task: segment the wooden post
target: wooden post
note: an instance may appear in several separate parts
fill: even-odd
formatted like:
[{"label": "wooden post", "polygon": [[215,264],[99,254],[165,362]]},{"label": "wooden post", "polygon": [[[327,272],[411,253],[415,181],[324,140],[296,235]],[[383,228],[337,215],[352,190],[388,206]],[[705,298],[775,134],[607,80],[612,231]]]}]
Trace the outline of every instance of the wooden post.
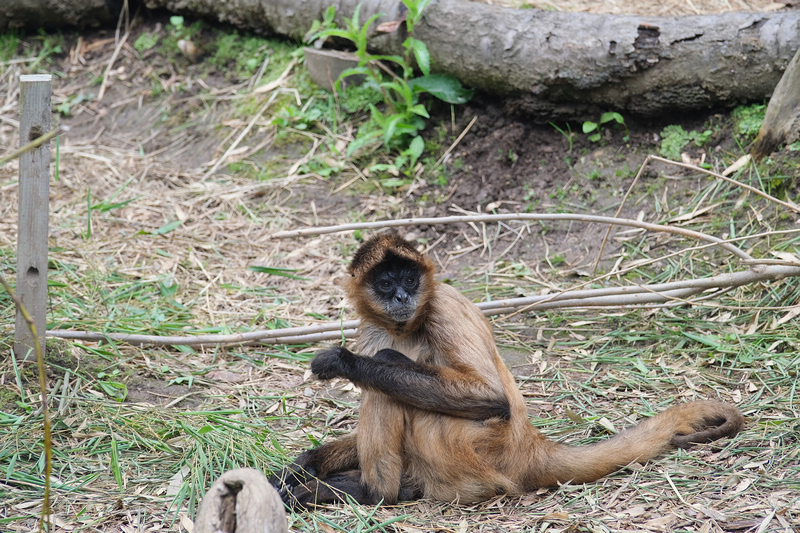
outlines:
[{"label": "wooden post", "polygon": [[[19,163],[20,168],[17,253],[17,294],[33,319],[42,349],[45,345],[47,287],[50,149],[48,141],[37,148],[22,154]],[[20,80],[20,144],[25,145],[37,139],[49,131],[51,126],[51,75],[21,75]],[[33,335],[19,310],[16,316],[14,351],[18,359],[26,360],[35,357]]]}]

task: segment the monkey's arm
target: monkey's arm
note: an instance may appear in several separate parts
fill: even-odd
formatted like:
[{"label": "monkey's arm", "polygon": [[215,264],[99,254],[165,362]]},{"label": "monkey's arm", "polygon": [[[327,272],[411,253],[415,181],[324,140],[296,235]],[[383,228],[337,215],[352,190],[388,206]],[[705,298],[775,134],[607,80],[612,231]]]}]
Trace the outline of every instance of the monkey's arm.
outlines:
[{"label": "monkey's arm", "polygon": [[498,417],[506,420],[510,419],[510,408],[508,400],[503,393],[492,390],[483,381],[454,369],[418,364],[398,351],[387,349],[381,350],[373,357],[357,356],[342,346],[319,351],[311,364],[312,371],[321,379],[325,380],[337,377],[345,377],[359,386],[381,392],[399,401],[420,409],[473,420],[484,420]]}]

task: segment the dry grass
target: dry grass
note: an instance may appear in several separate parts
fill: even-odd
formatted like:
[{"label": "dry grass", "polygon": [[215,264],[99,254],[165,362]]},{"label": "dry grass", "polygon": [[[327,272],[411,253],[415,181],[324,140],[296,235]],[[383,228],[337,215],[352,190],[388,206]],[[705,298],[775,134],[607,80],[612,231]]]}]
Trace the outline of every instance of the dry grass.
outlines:
[{"label": "dry grass", "polygon": [[[306,97],[301,72],[295,69],[277,88],[276,106],[267,108],[220,172],[204,176],[273,93],[253,93],[256,83],[201,76],[191,67],[172,72],[156,53],[144,58],[128,43],[120,49],[103,102],[76,97],[98,92],[96,79],[108,66],[116,45],[96,35],[68,43],[65,57],[54,56],[50,68],[66,73],[54,86],[54,105],[71,104],[59,150],[58,179],[51,184],[50,322],[55,328],[171,334],[242,331],[331,321],[342,316],[341,267],[358,242],[348,234],[282,241],[269,238],[273,232],[292,227],[419,214],[405,192],[383,191],[329,147],[347,134],[275,128],[281,102]],[[738,404],[748,417],[748,429],[738,437],[631,468],[593,484],[542,490],[518,499],[500,498],[470,507],[425,501],[391,508],[336,507],[289,518],[297,531],[705,531],[797,531],[800,509],[797,376],[799,283],[789,280],[738,289],[691,308],[530,315],[495,321],[498,341],[529,403],[532,422],[552,438],[585,444],[678,401],[715,396]],[[357,418],[358,391],[344,381],[323,385],[309,375],[307,361],[315,347],[160,348],[58,341],[50,345],[48,385],[54,422],[54,522],[56,531],[188,531],[197,500],[219,472],[242,465],[271,470],[309,445],[353,429]],[[579,284],[556,258],[526,255],[523,244],[541,237],[535,225],[520,239],[516,227],[474,225],[426,242],[443,271],[461,274],[460,288],[477,301],[544,292]],[[0,530],[28,531],[35,526],[42,501],[40,421],[32,369],[7,357],[0,369]],[[662,166],[663,189],[635,191],[630,203],[657,222],[682,214],[681,224],[713,234],[735,236],[793,227],[793,219],[765,200],[749,197],[732,185],[684,175]],[[648,265],[643,260],[663,256],[686,244],[674,238],[619,231],[612,265],[641,267],[614,284],[698,277],[730,270],[729,258],[703,249]],[[16,238],[16,162],[0,168],[0,266],[13,273]],[[16,146],[17,76],[31,66],[24,62],[0,66],[0,147]],[[797,237],[777,234],[745,244],[754,255],[795,252]],[[313,150],[343,169],[329,180],[304,166]],[[0,340],[7,354],[14,314],[9,300],[0,294]],[[258,84],[277,79],[287,65],[276,57]],[[291,269],[293,277],[253,272],[252,265]],[[770,180],[754,173],[746,177],[761,187]]]}]

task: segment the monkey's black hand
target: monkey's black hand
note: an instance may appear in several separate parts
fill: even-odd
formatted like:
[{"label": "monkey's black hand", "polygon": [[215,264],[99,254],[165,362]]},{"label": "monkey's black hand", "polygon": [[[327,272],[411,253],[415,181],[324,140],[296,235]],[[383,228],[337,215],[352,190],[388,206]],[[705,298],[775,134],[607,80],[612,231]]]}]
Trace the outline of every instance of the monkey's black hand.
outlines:
[{"label": "monkey's black hand", "polygon": [[311,370],[320,380],[328,380],[337,377],[350,377],[356,363],[356,355],[343,347],[333,347],[318,351],[311,363]]}]

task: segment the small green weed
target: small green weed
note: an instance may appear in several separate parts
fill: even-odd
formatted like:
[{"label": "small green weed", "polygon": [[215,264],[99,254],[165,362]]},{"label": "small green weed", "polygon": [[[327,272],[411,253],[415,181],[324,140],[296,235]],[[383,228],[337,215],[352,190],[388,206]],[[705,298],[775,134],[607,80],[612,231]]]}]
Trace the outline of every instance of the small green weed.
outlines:
[{"label": "small green weed", "polygon": [[159,40],[158,35],[145,32],[140,35],[135,41],[133,47],[140,53],[144,52],[153,48],[157,45]]},{"label": "small green weed", "polygon": [[747,138],[748,141],[754,139],[758,132],[764,119],[766,108],[766,104],[751,104],[753,105],[739,106],[733,110],[732,115],[735,125],[736,132],[741,135]]},{"label": "small green weed", "polygon": [[293,104],[284,106],[273,120],[273,123],[281,128],[292,127],[298,130],[306,130],[313,126],[316,122],[322,121],[333,122],[335,119],[335,114],[329,105],[327,101],[315,100],[312,102],[308,102],[304,107],[300,108]]},{"label": "small green weed", "polygon": [[689,142],[694,141],[697,146],[700,147],[707,143],[712,134],[712,130],[706,130],[701,133],[694,131],[687,132],[679,125],[668,125],[661,131],[661,144],[659,152],[663,157],[677,161],[681,159],[681,152]]},{"label": "small green weed", "polygon": [[231,34],[220,34],[217,38],[214,56],[209,58],[210,63],[222,72],[226,72],[226,77],[242,79],[251,77],[255,74],[264,62],[265,58],[270,54],[274,54],[274,48],[277,44],[272,40],[250,35],[240,35],[235,29]]},{"label": "small green weed", "polygon": [[183,16],[171,16],[170,21],[166,28],[167,33],[162,42],[166,54],[171,63],[175,64],[182,55],[178,46],[178,41],[183,40],[193,40],[193,37],[202,30],[202,21],[197,21],[187,26]]},{"label": "small green weed", "polygon": [[65,117],[70,115],[73,106],[77,105],[85,101],[91,100],[94,96],[92,94],[80,93],[76,95],[71,95],[65,100],[61,103],[55,107],[55,110],[60,113]]},{"label": "small green weed", "polygon": [[[574,134],[571,130],[570,124],[566,122],[566,131],[558,126],[553,121],[548,123],[561,134],[568,142],[568,151],[572,153],[573,143],[573,138]],[[587,123],[584,123],[584,127],[586,127]]]},{"label": "small green weed", "polygon": [[125,400],[128,394],[127,387],[122,380],[121,372],[119,369],[115,369],[110,372],[99,372],[97,375],[98,381],[96,382],[98,386],[105,395],[114,400],[121,402]]},{"label": "small green weed", "polygon": [[60,32],[56,33],[46,33],[41,29],[36,39],[41,44],[36,53],[36,60],[28,65],[27,70],[31,72],[44,71],[48,71],[52,65],[54,55],[62,54],[65,47],[63,35]]},{"label": "small green weed", "polygon": [[9,61],[13,59],[17,56],[17,52],[20,46],[21,38],[19,32],[12,30],[8,30],[4,33],[0,33],[0,63]]},{"label": "small green weed", "polygon": [[602,114],[599,122],[585,121],[582,126],[583,133],[588,134],[590,142],[599,142],[601,138],[603,129],[608,123],[616,123],[624,127],[625,133],[623,140],[627,142],[630,136],[627,126],[622,115],[616,112],[607,112]]}]

